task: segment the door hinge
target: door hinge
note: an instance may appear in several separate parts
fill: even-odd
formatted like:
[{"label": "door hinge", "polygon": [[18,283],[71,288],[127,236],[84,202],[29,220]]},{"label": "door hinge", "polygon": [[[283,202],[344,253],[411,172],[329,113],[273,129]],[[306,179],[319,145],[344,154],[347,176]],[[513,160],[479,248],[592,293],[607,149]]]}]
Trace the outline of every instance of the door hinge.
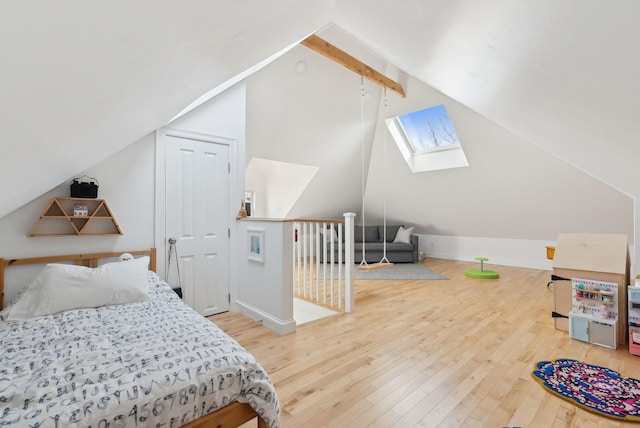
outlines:
[{"label": "door hinge", "polygon": [[228,228],[228,237],[230,240],[230,228]]},{"label": "door hinge", "polygon": [[228,302],[230,305],[231,300],[230,293],[228,295]]},{"label": "door hinge", "polygon": [[231,165],[232,164],[228,163],[228,172],[230,175],[231,171]]}]

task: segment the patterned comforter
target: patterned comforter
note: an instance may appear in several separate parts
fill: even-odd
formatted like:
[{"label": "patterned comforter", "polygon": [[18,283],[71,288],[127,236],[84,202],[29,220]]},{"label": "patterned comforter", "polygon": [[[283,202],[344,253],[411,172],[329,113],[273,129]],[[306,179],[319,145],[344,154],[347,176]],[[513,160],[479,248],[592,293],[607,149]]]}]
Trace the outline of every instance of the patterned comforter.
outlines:
[{"label": "patterned comforter", "polygon": [[274,387],[267,374],[251,354],[216,326],[185,305],[157,275],[149,273],[152,298],[146,302],[69,311],[35,318],[25,321],[6,321],[0,312],[0,427],[177,427],[235,401],[249,403],[271,427],[279,427],[280,408]]}]

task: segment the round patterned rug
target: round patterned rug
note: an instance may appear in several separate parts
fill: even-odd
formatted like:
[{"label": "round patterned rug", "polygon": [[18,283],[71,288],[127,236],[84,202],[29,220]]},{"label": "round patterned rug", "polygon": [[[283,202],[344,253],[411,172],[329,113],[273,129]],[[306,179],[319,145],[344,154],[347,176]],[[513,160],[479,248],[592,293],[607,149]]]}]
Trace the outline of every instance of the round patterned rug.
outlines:
[{"label": "round patterned rug", "polygon": [[624,378],[618,372],[604,367],[588,364],[572,359],[558,359],[554,361],[543,361],[536,363],[532,376],[548,391],[585,409],[610,418],[632,422],[640,422],[640,380],[632,378]]}]

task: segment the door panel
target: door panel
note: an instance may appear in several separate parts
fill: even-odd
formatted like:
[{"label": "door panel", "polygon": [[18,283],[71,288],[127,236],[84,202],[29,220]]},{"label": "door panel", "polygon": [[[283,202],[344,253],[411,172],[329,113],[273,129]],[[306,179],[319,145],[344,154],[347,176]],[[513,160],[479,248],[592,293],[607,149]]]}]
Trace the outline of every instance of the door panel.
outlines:
[{"label": "door panel", "polygon": [[228,208],[229,192],[229,149],[226,145],[182,137],[167,135],[166,146],[166,237],[176,237],[176,246],[179,262],[179,280],[182,286],[184,301],[203,315],[210,315],[228,310],[229,276],[229,212]]}]

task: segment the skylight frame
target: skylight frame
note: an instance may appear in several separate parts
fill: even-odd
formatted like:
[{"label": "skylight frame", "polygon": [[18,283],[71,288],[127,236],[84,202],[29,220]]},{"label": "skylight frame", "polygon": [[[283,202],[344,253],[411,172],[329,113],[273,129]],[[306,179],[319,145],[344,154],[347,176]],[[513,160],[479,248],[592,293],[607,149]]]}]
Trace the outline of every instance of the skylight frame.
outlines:
[{"label": "skylight frame", "polygon": [[[392,137],[402,156],[410,169],[413,173],[433,171],[463,167],[469,166],[469,164],[460,141],[455,130],[444,105],[432,106],[442,109],[446,120],[451,127],[451,132],[455,133],[455,138],[456,142],[438,146],[421,148],[416,150],[410,142],[411,138],[399,118],[400,116],[391,117],[385,120],[386,129]],[[430,108],[426,108],[412,113],[419,113]]]},{"label": "skylight frame", "polygon": [[413,155],[419,155],[448,150],[461,149],[462,147],[460,143],[449,143],[445,145],[439,146],[430,147],[426,147],[422,149],[417,149],[412,143],[412,141],[408,135],[407,131],[398,117],[389,119],[393,121],[398,132],[397,133],[409,152]]},{"label": "skylight frame", "polygon": [[[394,119],[404,141],[408,148],[414,155],[418,155],[446,150],[459,149],[462,147],[458,137],[444,105],[440,104],[435,106],[397,116]],[[428,122],[428,126],[424,127],[424,131],[415,123],[419,121],[422,122]],[[433,144],[424,144],[423,141],[431,141]],[[413,143],[418,141],[422,143],[419,145]],[[437,118],[438,124],[432,121]],[[412,125],[410,130],[408,125]]]}]

